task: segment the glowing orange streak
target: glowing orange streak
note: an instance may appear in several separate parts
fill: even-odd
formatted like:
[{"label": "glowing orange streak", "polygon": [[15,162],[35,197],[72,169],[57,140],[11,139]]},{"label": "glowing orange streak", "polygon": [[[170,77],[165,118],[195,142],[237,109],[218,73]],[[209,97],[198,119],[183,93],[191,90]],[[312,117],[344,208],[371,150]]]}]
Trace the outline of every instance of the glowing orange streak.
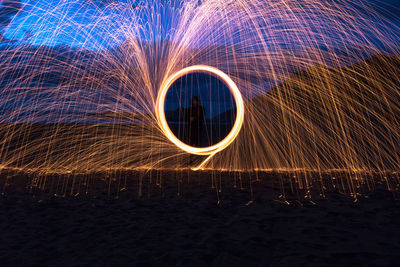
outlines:
[{"label": "glowing orange streak", "polygon": [[[169,140],[181,149],[189,153],[197,155],[213,155],[221,151],[230,145],[235,140],[241,129],[244,117],[244,105],[242,96],[238,88],[232,79],[228,75],[216,68],[204,65],[196,65],[181,70],[175,73],[162,83],[157,99],[156,106],[156,114],[158,122],[163,132]],[[211,74],[221,79],[227,85],[235,99],[237,110],[236,120],[230,133],[220,142],[212,146],[199,148],[190,146],[184,143],[175,136],[168,125],[165,115],[164,106],[165,108],[165,97],[171,85],[178,79],[183,76],[195,72],[201,72]]]}]

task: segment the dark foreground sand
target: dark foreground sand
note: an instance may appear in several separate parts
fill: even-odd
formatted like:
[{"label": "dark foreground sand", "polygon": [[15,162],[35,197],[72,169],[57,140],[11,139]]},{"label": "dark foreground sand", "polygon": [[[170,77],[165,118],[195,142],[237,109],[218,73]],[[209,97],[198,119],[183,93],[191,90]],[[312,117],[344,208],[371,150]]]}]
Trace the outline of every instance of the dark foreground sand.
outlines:
[{"label": "dark foreground sand", "polygon": [[[138,195],[139,174],[126,175],[128,182],[122,187],[118,180],[114,181],[123,190],[118,193],[105,181],[93,179],[87,194],[66,194],[62,197],[55,196],[49,187],[46,191],[32,190],[26,186],[31,178],[23,175],[13,175],[0,198],[0,258],[2,266],[93,265],[162,266],[259,266],[278,265],[282,266],[361,265],[400,265],[400,203],[391,192],[387,191],[385,185],[375,184],[373,190],[366,199],[364,193],[357,201],[334,190],[327,191],[326,198],[313,197],[313,201],[307,200],[302,191],[295,190],[285,193],[289,205],[283,203],[282,188],[277,181],[278,174],[273,173],[259,177],[259,182],[253,179],[251,188],[244,177],[238,178],[237,174],[181,173],[165,172],[161,188],[156,186],[154,180],[150,182],[149,176],[159,177],[160,173],[143,175],[142,197]],[[211,187],[213,178],[221,179],[219,198],[215,189]],[[234,189],[235,180],[240,185]],[[239,180],[244,180],[241,189]]]}]

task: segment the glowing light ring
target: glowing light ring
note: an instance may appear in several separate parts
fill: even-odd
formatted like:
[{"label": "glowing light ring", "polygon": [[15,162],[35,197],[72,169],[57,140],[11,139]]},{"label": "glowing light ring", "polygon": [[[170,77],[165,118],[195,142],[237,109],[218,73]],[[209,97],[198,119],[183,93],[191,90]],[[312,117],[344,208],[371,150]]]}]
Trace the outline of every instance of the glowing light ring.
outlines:
[{"label": "glowing light ring", "polygon": [[[210,155],[221,151],[230,145],[235,140],[241,129],[244,117],[244,105],[242,96],[238,88],[233,80],[228,75],[216,68],[204,65],[196,65],[181,70],[175,73],[163,82],[159,91],[156,104],[156,114],[158,122],[163,132],[170,141],[183,150],[189,153],[199,155]],[[186,144],[176,137],[171,130],[166,120],[164,106],[165,108],[165,97],[170,87],[175,81],[183,76],[194,72],[196,73],[200,72],[210,74],[224,81],[230,90],[236,102],[237,112],[236,120],[231,131],[223,140],[216,144],[208,147],[193,147]]]}]

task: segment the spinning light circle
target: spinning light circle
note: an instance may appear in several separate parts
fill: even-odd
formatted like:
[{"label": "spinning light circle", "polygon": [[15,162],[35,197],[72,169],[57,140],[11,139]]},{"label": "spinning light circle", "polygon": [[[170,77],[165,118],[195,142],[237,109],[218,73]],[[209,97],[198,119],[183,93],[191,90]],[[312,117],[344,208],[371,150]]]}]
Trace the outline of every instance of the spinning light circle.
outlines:
[{"label": "spinning light circle", "polygon": [[[169,140],[181,149],[189,153],[197,155],[211,155],[221,151],[230,145],[235,140],[241,129],[244,117],[244,105],[242,96],[235,82],[226,74],[220,70],[210,66],[202,65],[196,65],[181,70],[168,77],[162,84],[159,91],[156,104],[156,114],[159,126]],[[168,90],[176,80],[190,73],[201,73],[210,74],[220,79],[227,85],[235,100],[237,109],[237,113],[235,122],[230,132],[223,140],[216,144],[208,147],[194,147],[186,144],[176,137],[168,125],[165,115],[165,100]]]}]

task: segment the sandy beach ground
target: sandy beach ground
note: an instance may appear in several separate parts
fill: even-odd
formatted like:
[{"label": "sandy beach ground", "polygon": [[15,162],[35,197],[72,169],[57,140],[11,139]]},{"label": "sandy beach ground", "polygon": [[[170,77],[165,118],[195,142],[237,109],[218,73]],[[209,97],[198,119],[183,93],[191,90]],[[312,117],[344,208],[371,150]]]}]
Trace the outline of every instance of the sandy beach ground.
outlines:
[{"label": "sandy beach ground", "polygon": [[387,184],[378,182],[359,196],[356,202],[349,194],[337,188],[328,186],[322,195],[318,189],[312,189],[310,195],[306,190],[293,188],[283,174],[275,173],[262,174],[258,173],[174,172],[128,173],[110,182],[99,174],[85,180],[78,177],[75,182],[80,187],[71,190],[73,183],[64,183],[72,177],[48,177],[45,187],[40,190],[31,188],[32,175],[2,173],[0,180],[2,194],[0,198],[0,257],[2,266],[64,266],[87,265],[165,266],[299,266],[398,265],[400,248],[400,202],[395,193],[387,191]]}]

